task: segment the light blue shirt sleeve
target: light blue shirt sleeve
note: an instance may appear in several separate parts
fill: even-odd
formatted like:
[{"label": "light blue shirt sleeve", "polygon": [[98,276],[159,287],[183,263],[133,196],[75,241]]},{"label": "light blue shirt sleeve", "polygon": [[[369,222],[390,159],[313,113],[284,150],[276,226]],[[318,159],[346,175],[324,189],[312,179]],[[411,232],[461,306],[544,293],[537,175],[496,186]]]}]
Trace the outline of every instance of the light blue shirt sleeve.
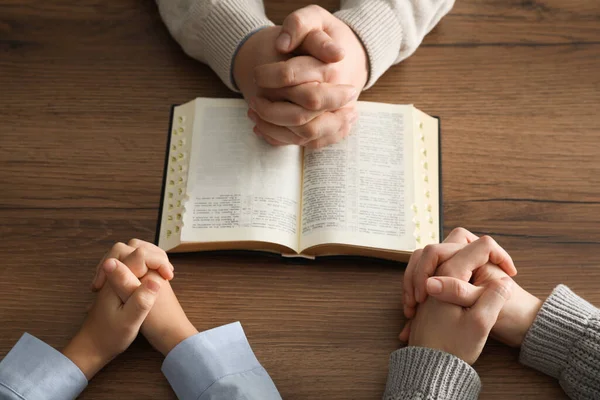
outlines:
[{"label": "light blue shirt sleeve", "polygon": [[71,360],[55,349],[26,332],[0,363],[0,399],[7,400],[32,400],[75,399],[85,388],[88,382],[84,374]]},{"label": "light blue shirt sleeve", "polygon": [[236,322],[206,331],[190,337],[180,343],[168,353],[162,366],[162,371],[171,385],[180,400],[281,400],[281,396],[267,372],[260,364],[256,358],[250,346],[240,323]]}]

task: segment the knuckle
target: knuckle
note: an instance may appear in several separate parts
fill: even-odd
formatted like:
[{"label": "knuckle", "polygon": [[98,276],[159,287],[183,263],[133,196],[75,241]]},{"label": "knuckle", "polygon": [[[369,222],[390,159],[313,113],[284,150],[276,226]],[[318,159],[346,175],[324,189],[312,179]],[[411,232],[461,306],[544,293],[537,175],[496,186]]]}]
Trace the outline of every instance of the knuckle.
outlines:
[{"label": "knuckle", "polygon": [[290,64],[286,63],[285,63],[281,69],[281,83],[285,86],[290,86],[294,84],[295,80],[295,72],[293,68]]},{"label": "knuckle", "polygon": [[496,245],[496,241],[490,236],[488,235],[484,235],[479,239],[483,245],[485,245],[486,248],[491,248],[495,246]]},{"label": "knuckle", "polygon": [[312,11],[316,13],[323,13],[321,12],[326,11],[324,8],[316,4],[312,4],[308,6],[307,5],[306,9]]},{"label": "knuckle", "polygon": [[124,243],[122,242],[118,242],[114,244],[112,250],[117,251],[115,252],[120,252],[127,249],[129,247]]},{"label": "knuckle", "polygon": [[137,299],[135,304],[138,311],[143,312],[150,310],[152,306],[152,297],[149,295],[145,293],[139,295]]},{"label": "knuckle", "polygon": [[465,228],[461,227],[457,227],[452,230],[451,235],[464,236],[466,236],[468,232]]},{"label": "knuckle", "polygon": [[286,20],[286,26],[290,29],[296,31],[301,31],[304,27],[305,25],[300,14],[296,12],[295,12],[291,14],[290,14]]},{"label": "knuckle", "polygon": [[319,136],[320,130],[316,123],[309,123],[304,126],[302,130],[302,136],[308,140],[312,140],[317,139],[320,135]]},{"label": "knuckle", "polygon": [[423,249],[419,249],[415,251],[414,250],[412,257],[418,260],[422,255],[423,251]]},{"label": "knuckle", "polygon": [[136,254],[136,256],[142,259],[146,258],[148,254],[148,252],[145,248],[141,247],[140,247],[135,250]]},{"label": "knuckle", "polygon": [[[292,124],[295,126],[302,126],[306,125],[309,121],[307,115],[304,113],[300,112],[300,113],[295,114],[291,119]],[[308,129],[305,126],[303,130],[304,130]]]},{"label": "knuckle", "polygon": [[305,102],[305,106],[307,109],[314,110],[319,110],[323,107],[324,101],[322,97],[317,93],[313,91],[308,93]]},{"label": "knuckle", "polygon": [[141,241],[139,239],[133,238],[128,241],[127,245],[133,247],[139,247],[141,245]]},{"label": "knuckle", "polygon": [[467,291],[465,287],[459,283],[458,282],[454,282],[453,285],[453,289],[454,295],[458,298],[462,298],[466,297],[467,293]]},{"label": "knuckle", "polygon": [[425,258],[430,258],[434,256],[437,250],[437,248],[435,244],[428,244],[423,248],[422,255]]}]

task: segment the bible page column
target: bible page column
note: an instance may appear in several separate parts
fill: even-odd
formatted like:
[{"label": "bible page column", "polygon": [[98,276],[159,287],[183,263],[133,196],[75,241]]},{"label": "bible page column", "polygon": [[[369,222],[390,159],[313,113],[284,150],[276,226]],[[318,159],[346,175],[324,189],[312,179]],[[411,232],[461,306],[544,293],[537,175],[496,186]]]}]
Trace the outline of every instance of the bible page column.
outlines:
[{"label": "bible page column", "polygon": [[304,160],[301,236],[301,250],[320,244],[342,244],[396,250],[409,250],[415,247],[413,234],[414,224],[411,219],[411,205],[414,199],[413,178],[413,150],[411,106],[404,106],[374,103],[358,102],[360,116],[351,133],[344,141],[320,150],[305,151]]},{"label": "bible page column", "polygon": [[297,251],[300,199],[302,150],[297,146],[273,147],[254,135],[251,121],[246,117],[247,107],[243,100],[231,99],[197,99],[193,138],[187,191],[188,197],[183,218],[182,242],[261,241],[277,243]]}]

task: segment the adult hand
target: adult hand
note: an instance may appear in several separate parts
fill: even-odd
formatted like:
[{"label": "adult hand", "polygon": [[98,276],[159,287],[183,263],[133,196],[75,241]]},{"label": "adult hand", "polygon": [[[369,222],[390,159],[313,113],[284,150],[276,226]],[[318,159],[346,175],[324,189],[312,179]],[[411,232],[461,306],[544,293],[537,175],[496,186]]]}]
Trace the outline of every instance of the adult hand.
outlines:
[{"label": "adult hand", "polygon": [[512,280],[508,278],[491,282],[470,308],[465,308],[431,298],[419,307],[415,318],[412,322],[408,342],[409,346],[427,347],[440,350],[455,355],[471,365],[477,360],[485,344],[490,331],[496,322],[498,315],[506,302],[510,298],[512,287]]},{"label": "adult hand", "polygon": [[[407,266],[404,276],[404,310],[407,318],[412,318],[417,304],[425,301],[427,297],[425,286],[428,278],[435,275],[447,275],[468,281],[472,278],[482,280],[490,274],[497,264],[508,276],[514,276],[517,272],[510,255],[494,241],[491,237],[487,236],[480,238],[463,228],[458,228],[453,230],[443,243],[434,245],[429,245],[422,249],[416,250],[411,257]],[[458,259],[453,257],[459,255]]]},{"label": "adult hand", "polygon": [[[283,54],[302,54],[295,57],[259,66],[254,69],[254,80],[265,94],[254,99],[250,106],[254,112],[250,116],[263,136],[277,139],[281,143],[292,143],[301,144],[310,148],[318,148],[335,143],[346,137],[358,116],[355,110],[355,103],[368,78],[368,62],[366,53],[360,41],[347,25],[319,6],[309,6],[293,12],[285,19],[276,43],[277,49]],[[298,105],[318,113],[304,113],[302,118],[294,120],[293,116],[302,115],[296,112]],[[274,111],[273,100],[287,100],[277,112]],[[296,91],[306,94],[302,96],[292,96]],[[334,88],[344,88],[345,94],[340,90]]]},{"label": "adult hand", "polygon": [[[63,354],[74,362],[89,380],[116,356],[126,350],[136,337],[143,322],[155,303],[158,293],[161,288],[161,282],[169,284],[158,275],[149,279],[145,280],[143,284],[135,277],[128,267],[116,259],[110,258],[102,263],[101,268],[108,280],[107,284],[101,289],[80,330],[63,350]],[[126,300],[122,301],[116,292],[126,295]]]},{"label": "adult hand", "polygon": [[[153,307],[141,327],[141,332],[153,347],[166,356],[170,350],[182,341],[198,332],[189,320],[177,299],[169,282],[165,282],[162,287],[161,292]],[[135,264],[128,265],[134,275],[143,282],[154,280],[159,277],[155,269],[141,268],[152,260],[162,260],[161,263],[171,265],[165,252],[153,244],[137,239],[131,239],[127,245],[118,243],[118,255],[125,260],[135,260]],[[121,289],[117,290],[117,294],[125,303],[135,282],[130,281]],[[140,259],[140,254],[146,258]]]},{"label": "adult hand", "polygon": [[[492,281],[508,277],[507,270],[517,273],[511,258],[493,239],[484,237],[480,238],[463,228],[456,228],[443,243],[430,248],[426,259],[413,261],[409,279],[405,276],[405,313],[408,317],[414,314],[416,299],[406,295],[414,288],[418,287],[418,293],[421,299],[429,295],[454,304],[468,307],[474,300]],[[529,293],[515,283],[512,296],[500,313],[492,332],[493,337],[512,347],[519,347],[542,305],[542,301]],[[436,259],[439,265],[435,273],[436,277],[431,278],[423,269],[429,272]],[[474,247],[474,244],[484,238],[484,243]],[[407,338],[407,332],[403,331],[402,336]],[[496,262],[505,266],[500,268]]]},{"label": "adult hand", "polygon": [[[543,303],[540,299],[532,295],[515,283],[513,293],[509,301],[507,301],[499,315],[498,319],[492,330],[492,336],[502,342],[512,347],[520,347],[529,329],[533,323]],[[427,291],[430,296],[439,300],[464,307],[471,307],[479,296],[489,285],[489,280],[482,282],[477,286],[456,278],[441,276],[427,279]],[[497,270],[489,277],[503,275],[502,271]],[[507,277],[503,279],[511,279]]]},{"label": "adult hand", "polygon": [[[321,147],[332,140],[327,137],[345,135],[349,132],[350,125],[357,117],[355,109],[347,105],[356,99],[357,91],[353,86],[341,84],[331,84],[318,79],[299,85],[291,85],[277,89],[260,87],[255,80],[255,70],[265,64],[276,63],[290,59],[291,55],[284,55],[275,50],[275,41],[281,31],[281,27],[265,28],[254,34],[241,46],[235,58],[233,68],[234,80],[250,106],[248,116],[255,123],[254,132],[272,145],[282,145],[295,144],[310,147]],[[337,61],[342,54],[334,50],[317,53],[328,61]]]}]

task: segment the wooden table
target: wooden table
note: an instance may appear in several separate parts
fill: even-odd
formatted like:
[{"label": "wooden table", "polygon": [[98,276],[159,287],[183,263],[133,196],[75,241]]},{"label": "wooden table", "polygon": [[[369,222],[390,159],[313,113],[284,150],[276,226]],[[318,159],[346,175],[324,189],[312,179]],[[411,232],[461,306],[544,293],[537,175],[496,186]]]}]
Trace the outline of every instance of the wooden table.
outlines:
[{"label": "wooden table", "polygon": [[[60,349],[77,329],[93,296],[87,289],[97,261],[114,242],[136,237],[152,241],[157,220],[169,106],[199,96],[234,97],[207,67],[185,56],[168,34],[152,1],[99,2],[90,0],[41,2],[9,0],[0,5],[0,278],[0,356],[4,356],[26,330]],[[587,0],[459,0],[451,14],[430,34],[414,56],[387,72],[362,100],[413,104],[443,119],[444,231],[462,225],[480,234],[492,234],[512,255],[519,270],[518,283],[543,298],[561,281],[598,306],[600,300],[600,2]],[[268,370],[285,399],[379,399],[385,386],[388,354],[398,347],[396,336],[404,322],[401,310],[402,266],[370,260],[323,260],[302,264],[273,257],[199,254],[172,257],[178,275],[173,284],[185,310],[200,330],[240,319],[259,359]],[[92,380],[82,399],[175,398],[160,370],[162,358],[142,338]],[[518,352],[491,341],[475,366],[483,381],[482,399],[565,398],[557,381],[517,364]],[[275,22],[308,1],[268,2],[267,12]],[[320,3],[334,11],[337,0]]]}]

